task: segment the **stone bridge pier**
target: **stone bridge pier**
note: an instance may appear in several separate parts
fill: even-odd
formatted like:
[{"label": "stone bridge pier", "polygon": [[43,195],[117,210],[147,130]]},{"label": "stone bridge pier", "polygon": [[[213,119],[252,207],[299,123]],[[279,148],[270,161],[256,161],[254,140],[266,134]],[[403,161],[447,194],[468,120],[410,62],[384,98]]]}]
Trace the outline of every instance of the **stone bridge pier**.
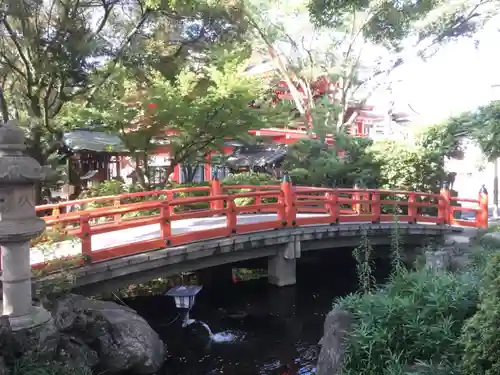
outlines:
[{"label": "stone bridge pier", "polygon": [[268,263],[268,279],[269,283],[280,287],[284,286],[296,285],[296,259],[301,257],[301,241],[297,236],[291,235],[289,241],[283,249],[279,250],[277,254],[269,258]]},{"label": "stone bridge pier", "polygon": [[[42,166],[34,159],[25,155],[24,133],[12,120],[4,124],[0,123],[0,244],[3,294],[1,304],[0,315],[8,316],[12,332],[26,331],[37,332],[36,335],[41,335],[40,329],[53,327],[51,315],[42,307],[32,305],[32,291],[30,257],[30,240],[43,232],[45,228],[45,222],[36,216],[35,205],[35,185],[44,179],[49,170]],[[48,330],[44,330],[44,335],[48,334]]]}]

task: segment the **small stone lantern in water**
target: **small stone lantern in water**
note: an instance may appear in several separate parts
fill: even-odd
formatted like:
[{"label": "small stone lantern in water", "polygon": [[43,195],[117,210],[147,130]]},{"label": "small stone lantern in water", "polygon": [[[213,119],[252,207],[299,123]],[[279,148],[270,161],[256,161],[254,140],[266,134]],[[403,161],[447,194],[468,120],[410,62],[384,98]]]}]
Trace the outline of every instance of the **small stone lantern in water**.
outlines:
[{"label": "small stone lantern in water", "polygon": [[50,171],[48,167],[43,167],[34,159],[24,154],[25,150],[24,133],[13,120],[0,125],[0,240],[3,296],[1,310],[1,315],[8,316],[12,331],[35,330],[51,322],[51,315],[42,307],[32,305],[31,267],[30,262],[30,240],[43,232],[45,228],[45,222],[36,216],[35,203],[35,185],[45,178]]},{"label": "small stone lantern in water", "polygon": [[188,286],[176,286],[169,290],[166,295],[174,298],[176,308],[184,312],[183,327],[188,326],[191,322],[189,315],[190,311],[194,305],[196,296],[201,290],[203,286],[193,286],[195,285]]}]

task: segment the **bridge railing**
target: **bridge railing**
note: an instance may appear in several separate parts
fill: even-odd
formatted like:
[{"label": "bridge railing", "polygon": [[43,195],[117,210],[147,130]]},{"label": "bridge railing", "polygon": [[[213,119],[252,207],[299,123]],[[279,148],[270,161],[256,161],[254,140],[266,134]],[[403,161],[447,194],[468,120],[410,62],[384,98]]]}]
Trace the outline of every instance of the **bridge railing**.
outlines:
[{"label": "bridge railing", "polygon": [[[48,204],[36,206],[36,212],[46,220],[60,219],[70,216],[79,216],[82,212],[95,211],[109,212],[110,207],[118,208],[123,207],[146,207],[147,205],[156,206],[155,202],[173,201],[185,197],[186,195],[211,196],[226,194],[235,194],[242,191],[247,192],[255,192],[280,191],[280,185],[262,185],[258,186],[248,185],[223,185],[218,181],[213,181],[211,186],[188,187],[182,188],[156,190],[152,191],[118,194],[120,195],[95,197]],[[310,212],[324,213],[325,209],[317,205],[314,207],[310,206]],[[255,204],[259,205],[264,197],[258,195],[254,197]],[[297,186],[293,188],[298,192],[307,191],[308,187]],[[351,208],[346,208],[341,211],[347,214],[353,213]],[[265,212],[263,208],[256,208],[256,212]],[[107,217],[103,217],[103,219],[114,220],[119,218]],[[210,202],[212,205],[217,203]]]},{"label": "bridge railing", "polygon": [[[120,200],[120,205],[54,215],[44,217],[48,227],[63,227],[68,235],[76,237],[80,240],[80,256],[83,262],[97,262],[165,247],[181,245],[192,242],[250,232],[307,225],[324,224],[332,225],[356,222],[383,222],[396,220],[411,223],[421,222],[486,228],[488,224],[488,198],[485,194],[476,199],[451,198],[448,191],[444,190],[439,194],[415,192],[363,189],[332,189],[308,187],[295,187],[286,181],[279,186],[222,186],[216,181],[210,188],[190,188],[153,192],[159,196],[170,196],[171,199],[139,202],[121,205],[123,197],[137,197],[136,193],[112,197],[101,197],[98,201]],[[149,225],[157,225],[160,229],[158,238],[139,238],[134,242],[99,249],[95,249],[96,236],[116,231],[118,238],[122,230],[131,230]],[[174,198],[175,192],[185,192],[189,189],[211,194],[210,195],[182,198]],[[475,218],[469,221],[455,218],[455,212],[472,212]],[[181,231],[177,222],[188,219],[199,219],[192,222],[192,226]],[[464,202],[475,207],[453,206],[453,202]],[[253,220],[245,214],[260,214],[260,220]],[[64,202],[69,205],[76,202],[91,202],[88,200]],[[34,267],[44,267],[43,262]],[[194,206],[203,208],[184,209]],[[239,204],[243,200],[247,201],[245,205]],[[239,193],[226,194],[235,191]]]}]

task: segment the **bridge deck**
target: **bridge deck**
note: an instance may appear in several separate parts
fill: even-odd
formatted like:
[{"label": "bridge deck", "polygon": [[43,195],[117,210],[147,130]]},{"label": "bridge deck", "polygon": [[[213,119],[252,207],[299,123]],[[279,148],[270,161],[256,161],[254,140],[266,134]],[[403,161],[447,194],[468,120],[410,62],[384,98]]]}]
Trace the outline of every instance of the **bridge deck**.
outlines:
[{"label": "bridge deck", "polygon": [[[121,245],[137,242],[145,241],[161,237],[159,224],[154,224],[100,234],[92,235],[92,251],[96,251]],[[37,247],[32,247],[30,261],[32,265],[61,257],[76,255],[81,253],[81,245],[79,240],[68,240],[53,244],[49,248]],[[223,227],[226,225],[226,216],[217,217],[172,221],[172,230],[173,234],[179,234]],[[276,220],[277,214],[247,214],[237,216],[237,224],[246,224]],[[324,214],[298,214],[297,217],[314,217],[325,216]]]}]

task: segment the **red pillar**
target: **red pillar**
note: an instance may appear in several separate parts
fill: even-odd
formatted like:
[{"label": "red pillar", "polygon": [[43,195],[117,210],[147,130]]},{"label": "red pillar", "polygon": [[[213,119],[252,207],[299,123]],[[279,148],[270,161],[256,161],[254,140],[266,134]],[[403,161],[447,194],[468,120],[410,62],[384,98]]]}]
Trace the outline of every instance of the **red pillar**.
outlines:
[{"label": "red pillar", "polygon": [[488,219],[489,215],[488,202],[488,193],[486,188],[484,184],[479,192],[479,211],[476,215],[476,226],[479,228],[483,229],[487,229],[488,227]]},{"label": "red pillar", "polygon": [[295,204],[295,195],[293,189],[292,181],[287,173],[285,173],[280,186],[283,198],[283,202],[285,206],[285,215],[284,226],[296,226],[296,218],[297,210]]},{"label": "red pillar", "polygon": [[[210,180],[210,195],[213,196],[218,196],[223,194],[222,184],[218,178],[217,178]],[[223,208],[223,201],[221,200],[215,200],[210,202],[211,209],[217,210]]]},{"label": "red pillar", "polygon": [[451,198],[450,192],[447,185],[445,184],[441,190],[440,192],[440,196],[438,208],[438,217],[443,220],[442,221],[443,224],[449,224],[451,223],[450,218],[450,196]]},{"label": "red pillar", "polygon": [[181,164],[177,164],[174,168],[174,170],[172,180],[176,182],[176,183],[180,183]]}]

